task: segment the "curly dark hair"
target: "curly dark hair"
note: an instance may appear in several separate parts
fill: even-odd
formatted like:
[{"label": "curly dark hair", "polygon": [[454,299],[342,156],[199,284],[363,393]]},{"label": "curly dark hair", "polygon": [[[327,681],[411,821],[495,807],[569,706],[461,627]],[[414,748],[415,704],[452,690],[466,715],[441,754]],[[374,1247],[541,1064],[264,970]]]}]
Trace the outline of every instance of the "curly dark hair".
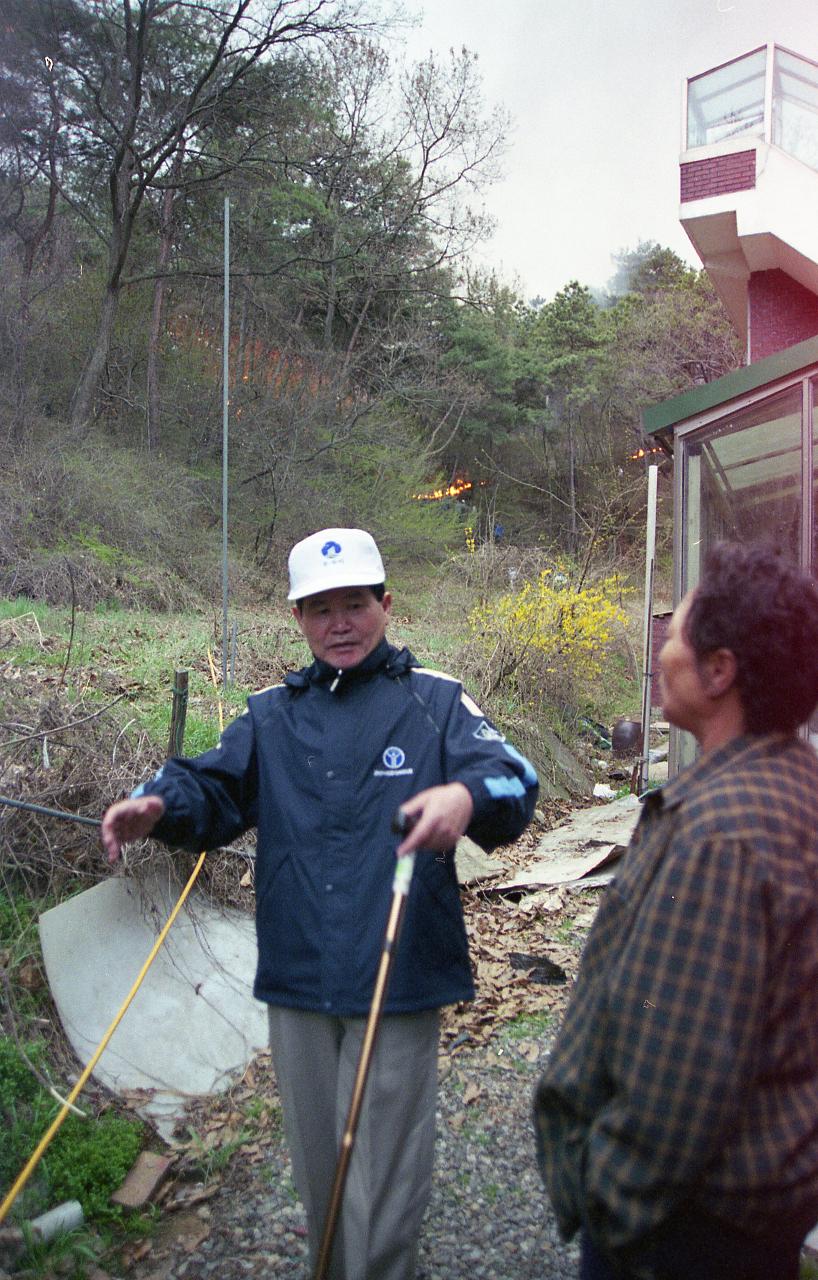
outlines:
[{"label": "curly dark hair", "polygon": [[693,593],[684,631],[699,660],[717,648],[732,650],[737,662],[737,684],[745,714],[747,730],[752,733],[780,732],[793,733],[809,718],[818,701],[818,585],[812,577],[788,563],[768,546],[718,543],[707,557],[701,581]]}]

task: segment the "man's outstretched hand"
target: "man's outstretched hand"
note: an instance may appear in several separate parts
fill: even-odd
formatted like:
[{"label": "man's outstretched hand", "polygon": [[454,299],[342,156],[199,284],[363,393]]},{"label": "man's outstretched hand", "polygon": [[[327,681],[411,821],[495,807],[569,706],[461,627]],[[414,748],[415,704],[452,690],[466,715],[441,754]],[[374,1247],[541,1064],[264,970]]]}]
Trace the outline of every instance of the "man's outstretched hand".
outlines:
[{"label": "man's outstretched hand", "polygon": [[101,839],[109,862],[114,863],[120,856],[123,845],[148,836],[165,811],[164,801],[159,796],[144,796],[136,798],[130,798],[116,803],[109,807],[102,820]]},{"label": "man's outstretched hand", "polygon": [[453,849],[471,821],[474,807],[471,794],[463,783],[454,782],[426,789],[403,803],[400,808],[409,817],[415,820],[410,832],[396,850],[398,857],[420,848],[441,851]]}]

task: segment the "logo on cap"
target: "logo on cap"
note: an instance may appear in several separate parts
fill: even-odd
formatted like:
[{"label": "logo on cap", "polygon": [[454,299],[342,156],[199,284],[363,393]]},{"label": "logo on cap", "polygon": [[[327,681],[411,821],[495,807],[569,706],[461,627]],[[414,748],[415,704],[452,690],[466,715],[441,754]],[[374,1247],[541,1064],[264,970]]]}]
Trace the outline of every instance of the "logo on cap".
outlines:
[{"label": "logo on cap", "polygon": [[336,541],[328,541],[321,549],[321,553],[324,558],[331,561],[337,556],[341,554],[342,548]]}]

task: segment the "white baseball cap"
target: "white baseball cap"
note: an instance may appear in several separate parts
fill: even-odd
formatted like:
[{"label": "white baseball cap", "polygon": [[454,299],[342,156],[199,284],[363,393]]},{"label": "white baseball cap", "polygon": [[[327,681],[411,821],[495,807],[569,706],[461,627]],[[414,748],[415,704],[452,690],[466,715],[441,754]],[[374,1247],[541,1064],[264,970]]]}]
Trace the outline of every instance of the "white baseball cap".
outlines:
[{"label": "white baseball cap", "polygon": [[295,544],[289,555],[288,563],[290,587],[288,599],[294,601],[340,587],[372,586],[385,583],[385,570],[378,548],[372,536],[364,530],[345,528],[330,528],[316,532]]}]

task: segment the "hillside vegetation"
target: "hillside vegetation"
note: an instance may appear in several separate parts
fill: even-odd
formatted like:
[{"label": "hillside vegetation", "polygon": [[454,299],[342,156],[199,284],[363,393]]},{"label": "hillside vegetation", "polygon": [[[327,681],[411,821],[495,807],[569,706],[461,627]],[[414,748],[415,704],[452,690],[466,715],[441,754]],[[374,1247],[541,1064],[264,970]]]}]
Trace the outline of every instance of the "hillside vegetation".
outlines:
[{"label": "hillside vegetation", "polygon": [[[508,124],[503,109],[484,102],[477,60],[465,50],[407,65],[396,52],[397,15],[341,0],[244,0],[218,11],[198,0],[136,5],[129,24],[114,2],[11,0],[0,50],[0,429],[5,463],[0,476],[0,594],[68,602],[74,589],[85,600],[170,608],[217,596],[223,394],[225,201],[229,202],[230,283],[227,352],[231,546],[234,590],[258,599],[294,539],[319,526],[355,523],[371,527],[394,564],[440,563],[472,531],[479,544],[499,525],[514,545],[569,557],[587,573],[618,567],[643,535],[646,453],[640,425],[641,406],[722,374],[740,361],[733,332],[705,277],[654,243],[619,252],[617,273],[603,296],[570,279],[553,299],[524,300],[508,284],[471,266],[470,253],[492,230],[480,204],[487,185],[498,180]],[[448,501],[419,501],[415,495],[451,491]]]}]

